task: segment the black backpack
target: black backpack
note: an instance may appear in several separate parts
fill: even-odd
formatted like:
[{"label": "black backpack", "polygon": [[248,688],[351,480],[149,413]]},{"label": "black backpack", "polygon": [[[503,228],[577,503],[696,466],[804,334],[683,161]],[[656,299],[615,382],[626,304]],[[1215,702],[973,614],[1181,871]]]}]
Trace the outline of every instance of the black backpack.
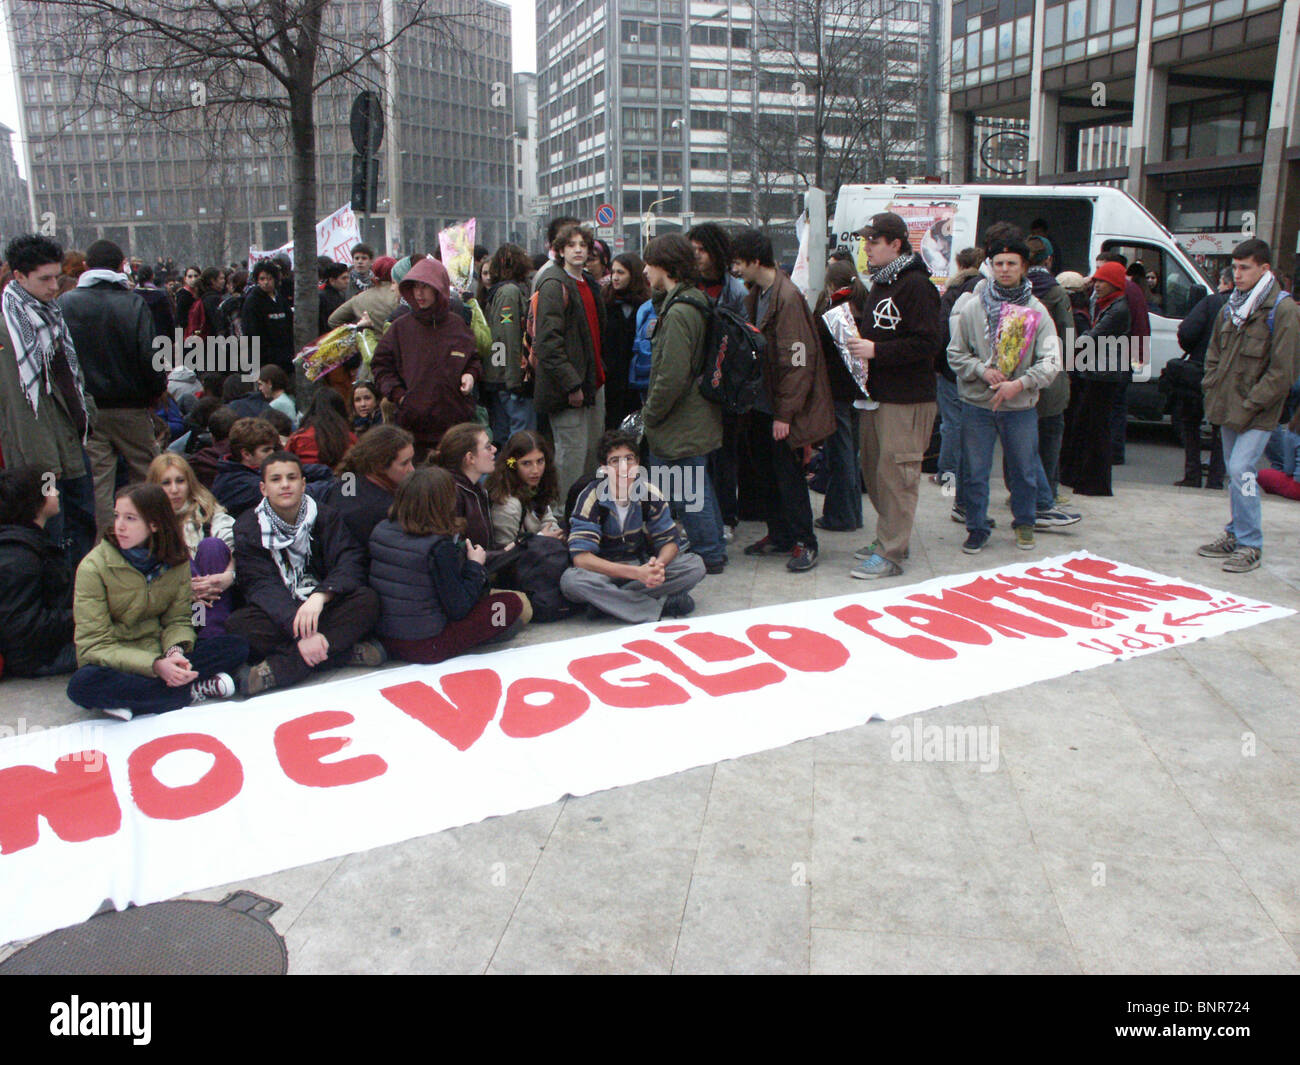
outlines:
[{"label": "black backpack", "polygon": [[765,355],[766,341],[761,331],[743,315],[716,303],[711,310],[707,325],[704,369],[699,378],[699,391],[705,399],[724,408],[728,413],[741,414],[751,410],[763,386],[762,361]]}]

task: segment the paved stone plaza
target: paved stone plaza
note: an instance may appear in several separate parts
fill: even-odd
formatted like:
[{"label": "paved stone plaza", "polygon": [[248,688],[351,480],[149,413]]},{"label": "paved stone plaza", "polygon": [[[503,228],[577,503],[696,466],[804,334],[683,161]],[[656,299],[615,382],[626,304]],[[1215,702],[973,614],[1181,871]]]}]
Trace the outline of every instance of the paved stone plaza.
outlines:
[{"label": "paved stone plaza", "polygon": [[[921,714],[925,724],[998,725],[1000,763],[993,773],[974,763],[892,761],[890,724],[876,723],[757,754],[231,885],[195,892],[191,897],[216,900],[239,886],[284,903],[271,921],[287,941],[291,972],[766,972],[1300,973],[1300,616]],[[996,529],[990,547],[974,559],[959,551],[965,529],[949,521],[947,498],[926,482],[907,574],[888,583],[851,581],[851,555],[870,535],[822,533],[821,565],[809,575],[790,575],[779,560],[743,558],[738,548],[762,535],[758,525],[742,525],[728,571],[697,588],[699,615],[874,589],[1045,557],[1078,548],[1227,591],[1300,609],[1300,505],[1270,497],[1264,503],[1265,550],[1262,569],[1239,577],[1194,554],[1226,521],[1227,494],[1132,483],[1118,470],[1115,498],[1075,500],[1086,520],[1063,534],[1040,534],[1034,555],[1014,549],[1004,492],[994,486]],[[0,719],[53,725],[81,718],[56,681],[9,681],[0,686]],[[614,623],[581,621],[527,630],[522,643],[545,642],[600,631]]]}]

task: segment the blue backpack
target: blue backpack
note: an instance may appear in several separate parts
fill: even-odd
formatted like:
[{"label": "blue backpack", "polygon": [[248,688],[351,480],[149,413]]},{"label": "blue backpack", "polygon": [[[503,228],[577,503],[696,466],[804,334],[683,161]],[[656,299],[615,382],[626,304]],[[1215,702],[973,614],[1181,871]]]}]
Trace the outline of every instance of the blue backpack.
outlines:
[{"label": "blue backpack", "polygon": [[633,348],[633,357],[629,370],[629,383],[633,388],[644,392],[648,389],[652,358],[650,325],[658,319],[652,302],[648,298],[636,311],[636,327]]}]

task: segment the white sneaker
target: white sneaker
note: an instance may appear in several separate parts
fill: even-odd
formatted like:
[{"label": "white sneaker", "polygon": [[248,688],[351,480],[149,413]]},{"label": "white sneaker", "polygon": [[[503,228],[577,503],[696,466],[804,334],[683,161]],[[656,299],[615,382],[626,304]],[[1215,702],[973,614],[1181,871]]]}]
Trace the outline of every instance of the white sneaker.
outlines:
[{"label": "white sneaker", "polygon": [[134,715],[132,710],[124,708],[104,708],[99,711],[105,715],[119,720],[128,722],[132,720]]},{"label": "white sneaker", "polygon": [[235,694],[236,688],[235,682],[229,674],[223,673],[218,673],[206,679],[194,682],[190,685],[191,697],[191,705],[198,705],[211,700],[218,700],[230,698]]}]

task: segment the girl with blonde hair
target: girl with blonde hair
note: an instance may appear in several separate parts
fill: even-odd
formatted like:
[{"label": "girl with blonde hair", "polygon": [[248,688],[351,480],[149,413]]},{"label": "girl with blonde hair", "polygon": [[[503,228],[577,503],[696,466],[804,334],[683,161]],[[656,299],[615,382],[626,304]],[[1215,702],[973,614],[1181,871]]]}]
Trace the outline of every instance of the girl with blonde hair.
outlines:
[{"label": "girl with blonde hair", "polygon": [[234,551],[234,520],[200,481],[187,461],[179,454],[164,451],[153,460],[148,470],[147,481],[162,488],[179,522],[190,560],[195,627],[199,638],[223,635],[225,623],[233,607],[232,588],[235,580]]}]

